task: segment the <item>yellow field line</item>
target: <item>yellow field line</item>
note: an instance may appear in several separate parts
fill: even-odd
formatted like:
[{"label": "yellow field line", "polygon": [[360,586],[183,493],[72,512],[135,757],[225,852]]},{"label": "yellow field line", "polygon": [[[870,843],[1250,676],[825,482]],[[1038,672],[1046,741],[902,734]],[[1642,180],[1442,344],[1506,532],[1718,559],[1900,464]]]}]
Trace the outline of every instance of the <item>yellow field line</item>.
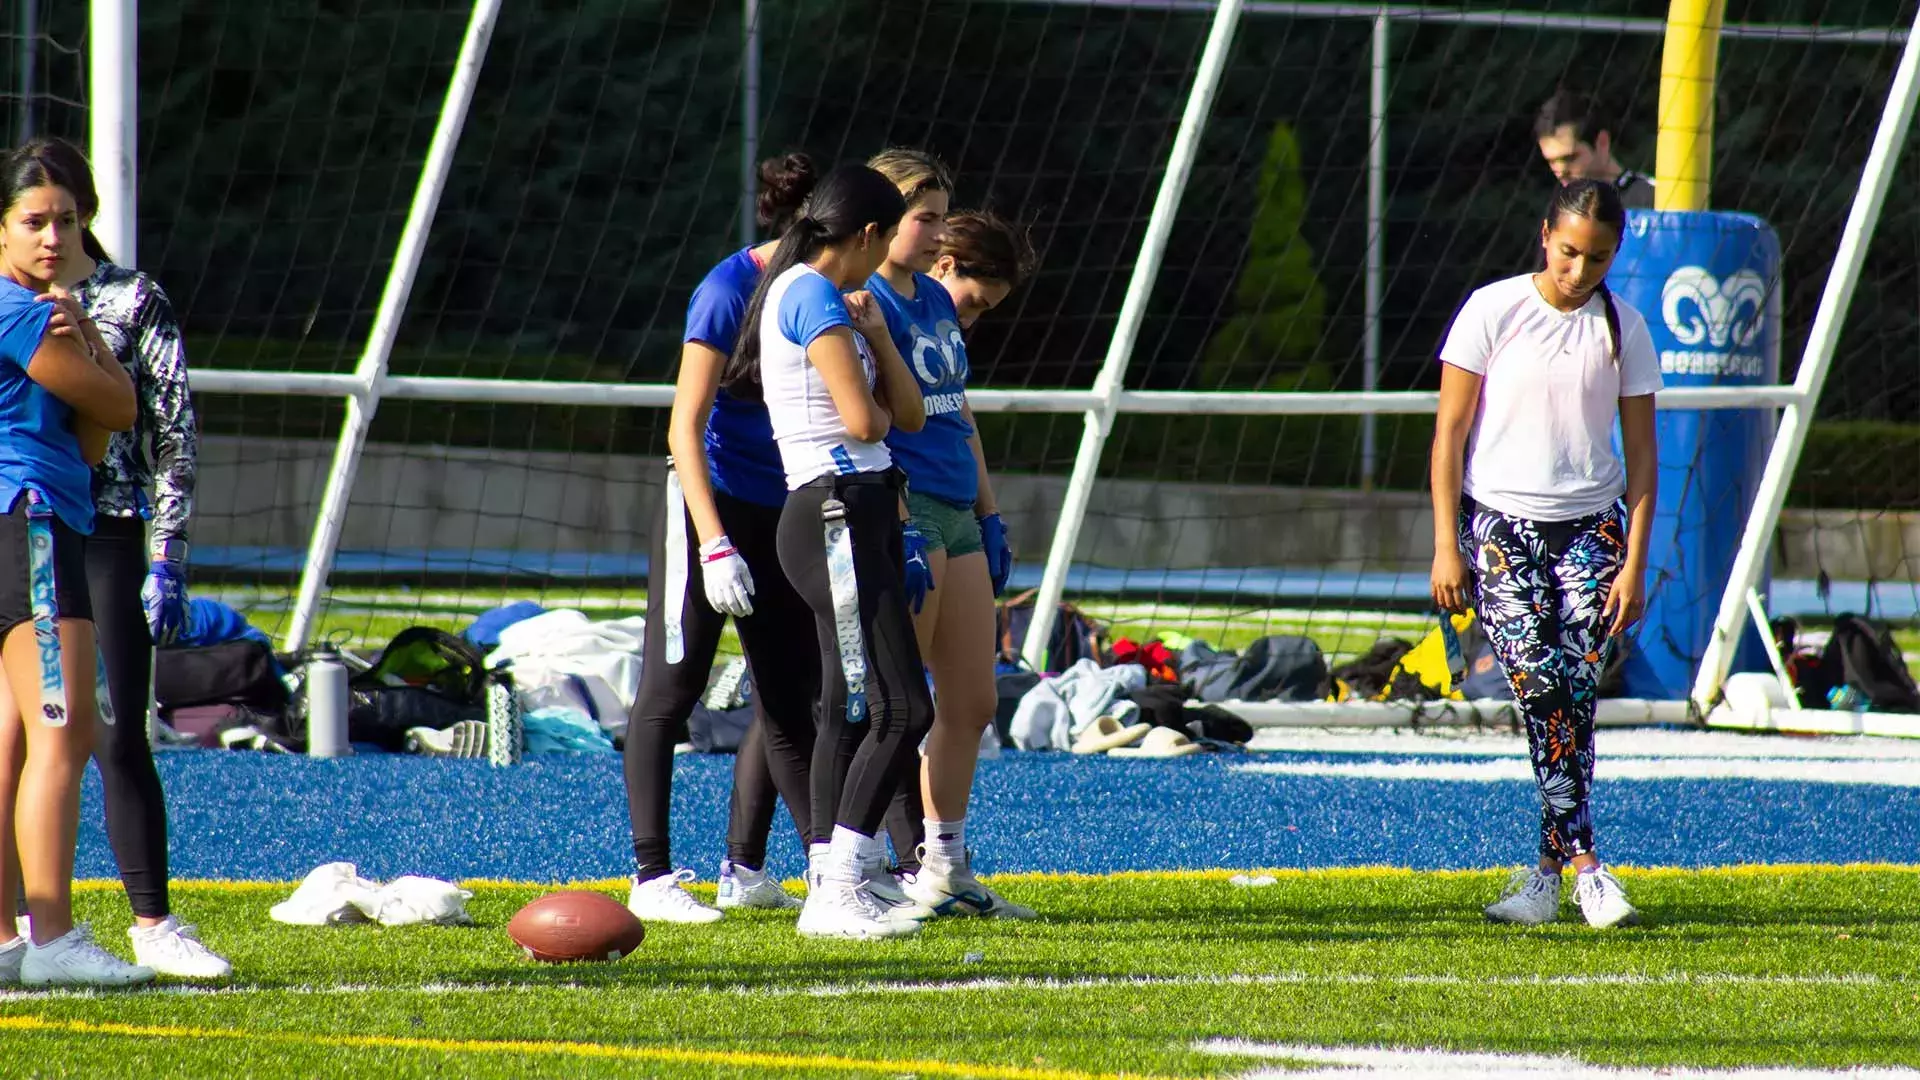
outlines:
[{"label": "yellow field line", "polygon": [[1100,1073],[1054,1068],[962,1063],[908,1059],[861,1059],[838,1056],[628,1046],[562,1041],[446,1039],[372,1035],[339,1035],[52,1020],[36,1016],[0,1016],[0,1030],[159,1039],[229,1040],[318,1047],[398,1049],[460,1054],[486,1054],[623,1060],[699,1066],[725,1066],[788,1070],[864,1071],[946,1077],[976,1077],[985,1080],[1173,1080],[1177,1078],[1128,1073]]},{"label": "yellow field line", "polygon": [[[1401,879],[1417,877],[1450,878],[1485,876],[1508,872],[1505,868],[1464,870],[1419,870],[1386,866],[1311,869],[1289,868],[1216,869],[1165,871],[1124,871],[1107,873],[1029,872],[986,875],[983,880],[1011,883],[1032,882],[1095,883],[1106,881],[1163,882],[1168,883],[1223,882],[1237,874],[1267,874],[1279,879],[1300,881]],[[1920,864],[1862,863],[1837,864],[1806,863],[1752,864],[1698,868],[1664,866],[1640,867],[1613,863],[1612,868],[1640,878],[1706,877],[1792,877],[1846,874],[1920,873]],[[463,887],[487,889],[550,889],[565,888],[615,890],[627,887],[628,879],[614,878],[558,883],[479,878],[463,880]],[[286,890],[298,882],[175,879],[170,886],[190,890],[238,893]],[[118,891],[121,882],[114,879],[89,879],[75,882],[76,891]]]}]

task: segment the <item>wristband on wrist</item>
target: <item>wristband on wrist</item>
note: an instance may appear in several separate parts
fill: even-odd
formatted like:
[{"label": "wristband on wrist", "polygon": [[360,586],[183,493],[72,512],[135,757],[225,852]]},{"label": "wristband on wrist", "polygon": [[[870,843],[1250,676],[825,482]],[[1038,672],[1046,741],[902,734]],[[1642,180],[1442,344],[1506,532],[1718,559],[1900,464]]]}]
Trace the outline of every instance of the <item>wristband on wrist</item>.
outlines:
[{"label": "wristband on wrist", "polygon": [[712,563],[737,555],[737,549],[733,544],[728,536],[724,534],[701,545],[700,554],[702,563]]}]

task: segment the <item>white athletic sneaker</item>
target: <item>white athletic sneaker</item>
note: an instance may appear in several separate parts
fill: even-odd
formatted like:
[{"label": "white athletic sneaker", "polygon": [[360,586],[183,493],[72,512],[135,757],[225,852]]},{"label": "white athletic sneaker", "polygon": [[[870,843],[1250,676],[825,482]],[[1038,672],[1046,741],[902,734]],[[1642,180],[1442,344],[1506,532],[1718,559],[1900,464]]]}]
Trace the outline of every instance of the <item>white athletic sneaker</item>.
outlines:
[{"label": "white athletic sneaker", "polygon": [[870,940],[906,936],[917,933],[921,926],[919,920],[893,917],[890,908],[875,899],[864,884],[857,884],[829,875],[821,875],[810,889],[795,927],[802,936]]},{"label": "white athletic sneaker", "polygon": [[643,882],[636,877],[633,881],[627,906],[643,922],[660,922],[690,924],[707,924],[718,921],[724,917],[721,911],[700,902],[684,889],[684,883],[695,879],[693,870],[683,869],[677,872],[658,876]]},{"label": "white athletic sneaker", "polygon": [[137,964],[153,970],[156,974],[195,979],[220,979],[229,976],[232,970],[229,962],[211,950],[200,941],[194,926],[182,923],[170,914],[162,924],[149,928],[136,925],[128,930]]},{"label": "white athletic sneaker", "polygon": [[20,981],[21,966],[25,955],[28,942],[25,937],[18,937],[0,946],[0,986],[17,985]]},{"label": "white athletic sneaker", "polygon": [[896,877],[882,858],[862,867],[862,887],[872,900],[881,907],[889,918],[917,923],[934,916],[933,909],[919,903],[903,889],[900,878]]},{"label": "white athletic sneaker", "polygon": [[1532,926],[1552,922],[1558,919],[1561,891],[1561,878],[1559,874],[1548,874],[1535,867],[1516,871],[1503,891],[1499,900],[1483,909],[1488,921]]},{"label": "white athletic sneaker", "polygon": [[156,977],[152,968],[127,963],[95,944],[89,927],[81,923],[66,934],[43,946],[29,945],[21,966],[21,983],[33,987],[47,986],[120,987],[150,982]]},{"label": "white athletic sneaker", "polygon": [[779,882],[773,879],[763,870],[756,870],[735,864],[723,858],[719,876],[717,907],[721,909],[738,908],[752,908],[786,910],[801,908],[802,901],[786,892]]},{"label": "white athletic sneaker", "polygon": [[963,863],[942,867],[937,860],[928,861],[923,849],[921,870],[906,883],[907,896],[940,916],[970,915],[983,917],[1027,920],[1039,917],[1034,909],[1008,901],[980,882],[971,871],[971,851]]},{"label": "white athletic sneaker", "polygon": [[1596,928],[1609,928],[1622,925],[1636,925],[1640,920],[1640,913],[1628,902],[1622,884],[1605,868],[1576,874],[1575,898],[1588,924]]}]

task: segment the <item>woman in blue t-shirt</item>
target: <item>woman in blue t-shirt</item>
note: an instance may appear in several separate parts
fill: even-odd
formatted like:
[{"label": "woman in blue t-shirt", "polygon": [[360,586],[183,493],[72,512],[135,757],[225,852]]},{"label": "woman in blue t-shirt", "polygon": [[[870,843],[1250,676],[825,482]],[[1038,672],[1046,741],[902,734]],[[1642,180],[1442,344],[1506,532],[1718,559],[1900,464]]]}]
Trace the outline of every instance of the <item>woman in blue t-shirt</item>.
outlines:
[{"label": "woman in blue t-shirt", "polygon": [[[734,397],[720,388],[720,377],[775,241],[741,249],[711,268],[689,301],[668,436],[671,455],[662,521],[654,536],[642,674],[622,748],[635,856],[628,905],[643,921],[708,923],[722,918],[721,907],[794,908],[800,905],[764,869],[777,794],[786,801],[804,844],[825,844],[832,816],[812,813],[808,765],[814,749],[812,710],[816,650],[811,613],[780,571],[774,540],[787,489],[765,404]],[[693,871],[675,871],[670,856],[668,823],[675,746],[706,687],[727,617],[733,616],[752,675],[754,717],[736,753],[726,855],[720,867],[717,908],[702,904],[682,887]],[[817,181],[814,163],[796,152],[759,163],[758,224],[779,235],[791,224]]]},{"label": "woman in blue t-shirt", "polygon": [[[1001,898],[973,875],[963,830],[983,732],[992,724],[997,703],[992,642],[996,629],[995,599],[1004,589],[1013,562],[966,397],[968,366],[962,329],[999,302],[1029,273],[1033,257],[1023,237],[1000,220],[977,212],[948,219],[951,178],[939,161],[920,151],[894,149],[877,156],[868,163],[894,181],[909,204],[885,261],[868,286],[885,315],[890,333],[924,395],[926,423],[920,432],[892,432],[887,443],[908,478],[908,594],[915,607],[915,634],[931,670],[938,709],[921,768],[919,800],[908,790],[890,817],[895,846],[906,869],[904,890],[912,900],[941,913],[1032,919],[1033,910]],[[969,312],[965,320],[946,285],[929,274],[937,271],[966,296]]]},{"label": "woman in blue t-shirt", "polygon": [[215,979],[231,974],[230,964],[200,941],[196,930],[173,914],[169,888],[167,811],[145,719],[156,645],[170,645],[184,623],[186,539],[196,472],[197,436],[180,329],[167,296],[149,275],[114,263],[88,227],[100,207],[89,165],[76,146],[45,136],[23,146],[75,199],[81,228],[65,233],[59,280],[88,313],[134,383],[139,405],[135,428],[110,440],[106,458],[92,469],[96,528],[87,541],[88,587],[107,692],[122,723],[101,726],[94,746],[109,841],[135,919],[129,933],[137,962],[162,976]]},{"label": "woman in blue t-shirt", "polygon": [[11,919],[0,917],[0,985],[125,985],[152,980],[154,971],[126,963],[95,944],[87,927],[74,925],[71,898],[81,779],[102,720],[96,647],[87,579],[85,537],[94,527],[90,464],[103,460],[111,433],[132,428],[138,405],[131,380],[83,309],[57,284],[67,244],[81,229],[75,197],[32,155],[15,150],[0,165],[0,541],[0,640],[11,709],[0,709],[0,838],[16,845],[21,881],[12,881],[11,858],[0,857],[0,898],[9,903],[23,887],[31,919],[32,942],[20,941]]}]

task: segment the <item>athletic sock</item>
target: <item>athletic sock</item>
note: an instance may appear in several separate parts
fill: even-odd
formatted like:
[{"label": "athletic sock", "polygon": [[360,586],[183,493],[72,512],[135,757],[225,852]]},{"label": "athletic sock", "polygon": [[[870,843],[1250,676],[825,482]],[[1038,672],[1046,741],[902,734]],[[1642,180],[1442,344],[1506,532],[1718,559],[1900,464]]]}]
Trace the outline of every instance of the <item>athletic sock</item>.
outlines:
[{"label": "athletic sock", "polygon": [[853,882],[861,880],[861,870],[865,854],[876,839],[844,826],[835,825],[824,867],[826,873],[838,879]]},{"label": "athletic sock", "polygon": [[936,863],[944,869],[960,865],[966,861],[964,833],[965,818],[962,817],[951,821],[942,821],[929,818],[923,819],[925,841],[923,859]]}]

